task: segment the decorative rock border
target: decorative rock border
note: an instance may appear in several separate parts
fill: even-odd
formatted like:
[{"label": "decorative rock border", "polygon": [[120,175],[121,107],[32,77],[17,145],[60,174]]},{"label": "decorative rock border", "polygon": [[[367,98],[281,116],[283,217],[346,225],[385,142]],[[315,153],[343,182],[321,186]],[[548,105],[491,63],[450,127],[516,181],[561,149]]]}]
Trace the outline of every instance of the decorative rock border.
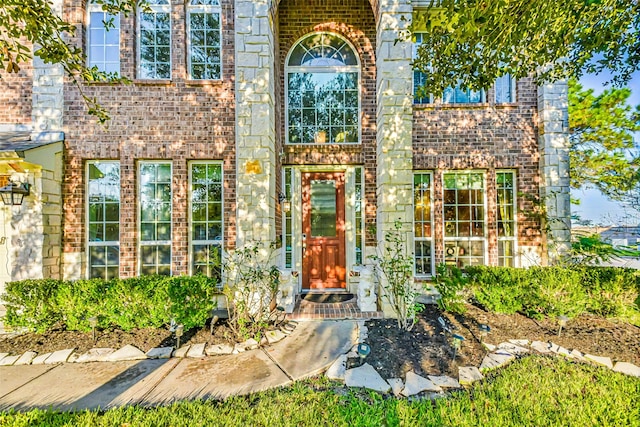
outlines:
[{"label": "decorative rock border", "polygon": [[199,358],[240,353],[266,345],[272,345],[282,340],[292,333],[298,325],[296,321],[287,321],[280,329],[266,332],[261,342],[251,339],[233,346],[226,344],[214,344],[209,346],[205,343],[187,344],[177,349],[173,347],[158,347],[150,349],[146,353],[132,345],[126,345],[120,349],[106,348],[93,348],[82,354],[74,353],[74,348],[39,354],[32,351],[28,351],[20,355],[12,355],[8,353],[0,353],[0,366],[6,366],[72,363],[107,362],[150,359],[189,358]]},{"label": "decorative rock border", "polygon": [[[412,371],[408,372],[405,379],[395,378],[384,380],[372,366],[366,363],[359,367],[346,369],[348,358],[358,358],[357,344],[347,353],[339,357],[328,369],[325,374],[330,379],[344,381],[346,386],[367,388],[385,393],[392,391],[394,395],[408,397],[424,392],[431,393],[433,397],[444,394],[450,389],[460,389],[484,378],[483,373],[500,368],[515,359],[534,352],[541,354],[560,356],[584,363],[589,363],[606,367],[620,373],[640,378],[640,367],[630,363],[619,361],[614,365],[611,359],[607,357],[585,354],[575,349],[569,350],[551,342],[531,341],[524,339],[512,339],[495,345],[488,343],[482,343],[489,353],[483,359],[479,367],[471,366],[459,367],[458,380],[445,375],[439,376],[428,375],[426,379]],[[359,322],[359,343],[367,340],[367,329],[363,322]]]}]

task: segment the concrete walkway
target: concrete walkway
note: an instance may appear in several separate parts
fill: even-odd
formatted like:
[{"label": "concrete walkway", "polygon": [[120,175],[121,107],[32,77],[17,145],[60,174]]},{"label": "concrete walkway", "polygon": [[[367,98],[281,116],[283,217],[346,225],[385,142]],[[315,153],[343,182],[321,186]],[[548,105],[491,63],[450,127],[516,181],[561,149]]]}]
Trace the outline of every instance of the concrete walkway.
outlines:
[{"label": "concrete walkway", "polygon": [[138,404],[145,406],[163,405],[186,399],[214,399],[249,393],[286,385],[292,382],[321,372],[356,343],[358,335],[358,322],[349,320],[300,322],[294,332],[287,338],[273,345],[233,355],[196,358],[112,362],[72,363],[48,365],[0,366],[0,410],[14,409],[24,411],[36,408],[52,408],[66,411],[113,407]]}]

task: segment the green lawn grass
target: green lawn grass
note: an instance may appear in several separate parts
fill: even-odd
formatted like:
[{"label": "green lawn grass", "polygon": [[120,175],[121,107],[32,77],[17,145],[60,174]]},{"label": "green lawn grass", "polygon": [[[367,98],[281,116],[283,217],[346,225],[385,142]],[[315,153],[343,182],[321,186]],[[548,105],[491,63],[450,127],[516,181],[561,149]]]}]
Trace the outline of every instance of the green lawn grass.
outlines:
[{"label": "green lawn grass", "polygon": [[602,368],[569,362],[558,358],[531,356],[515,362],[466,391],[455,392],[451,397],[433,400],[407,401],[360,390],[346,391],[340,385],[319,379],[297,383],[290,387],[241,397],[234,397],[222,402],[182,402],[171,406],[148,409],[130,407],[110,410],[105,412],[89,411],[70,413],[35,410],[24,413],[0,413],[0,426],[118,426],[122,427],[153,426],[369,426],[547,426],[640,426],[640,379],[626,376]]}]

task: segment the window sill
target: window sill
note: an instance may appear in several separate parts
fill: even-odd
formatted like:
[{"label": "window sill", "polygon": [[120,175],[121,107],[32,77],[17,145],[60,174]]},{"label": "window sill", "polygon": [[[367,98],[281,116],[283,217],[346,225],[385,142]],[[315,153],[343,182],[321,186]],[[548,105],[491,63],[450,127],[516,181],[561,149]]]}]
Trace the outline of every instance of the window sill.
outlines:
[{"label": "window sill", "polygon": [[418,110],[429,109],[485,109],[492,106],[492,104],[485,102],[480,103],[453,103],[421,104],[413,104],[414,109]]},{"label": "window sill", "polygon": [[131,82],[136,85],[160,86],[169,86],[172,84],[172,80],[168,79],[135,79]]},{"label": "window sill", "polygon": [[199,80],[189,79],[185,79],[184,82],[186,86],[218,86],[224,83],[224,80],[220,79]]}]

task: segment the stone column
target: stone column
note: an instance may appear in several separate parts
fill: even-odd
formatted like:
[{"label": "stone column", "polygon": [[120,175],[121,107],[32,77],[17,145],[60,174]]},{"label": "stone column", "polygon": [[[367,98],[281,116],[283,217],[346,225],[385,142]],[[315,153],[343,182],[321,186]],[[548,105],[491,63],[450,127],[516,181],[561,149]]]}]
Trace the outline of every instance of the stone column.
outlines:
[{"label": "stone column", "polygon": [[276,162],[275,145],[276,141],[275,108],[275,53],[274,24],[271,15],[271,0],[236,0],[235,5],[236,136],[237,186],[237,231],[236,246],[240,247],[251,241],[273,241],[275,237],[275,166]]},{"label": "stone column", "polygon": [[[398,220],[402,226],[401,231],[406,236],[407,252],[413,253],[412,212],[412,184],[413,180],[412,123],[412,44],[410,40],[398,40],[411,21],[412,8],[410,0],[381,0],[379,4],[380,15],[378,21],[376,42],[377,72],[377,235],[379,250],[383,249],[385,233],[395,230],[395,224]],[[383,308],[386,316],[393,316],[389,306],[384,301]]]},{"label": "stone column", "polygon": [[568,120],[568,87],[565,81],[541,85],[538,89],[540,172],[541,177],[540,192],[541,202],[547,214],[543,225],[544,229],[544,251],[550,263],[567,254],[570,249],[570,233],[571,223],[569,155]]},{"label": "stone column", "polygon": [[[47,64],[38,57],[33,56],[33,63],[32,115],[33,133],[37,133],[49,131],[63,131],[64,96],[63,98],[64,70],[62,66],[58,64]],[[57,16],[62,16],[62,6],[63,0],[52,0],[51,9]]]}]

